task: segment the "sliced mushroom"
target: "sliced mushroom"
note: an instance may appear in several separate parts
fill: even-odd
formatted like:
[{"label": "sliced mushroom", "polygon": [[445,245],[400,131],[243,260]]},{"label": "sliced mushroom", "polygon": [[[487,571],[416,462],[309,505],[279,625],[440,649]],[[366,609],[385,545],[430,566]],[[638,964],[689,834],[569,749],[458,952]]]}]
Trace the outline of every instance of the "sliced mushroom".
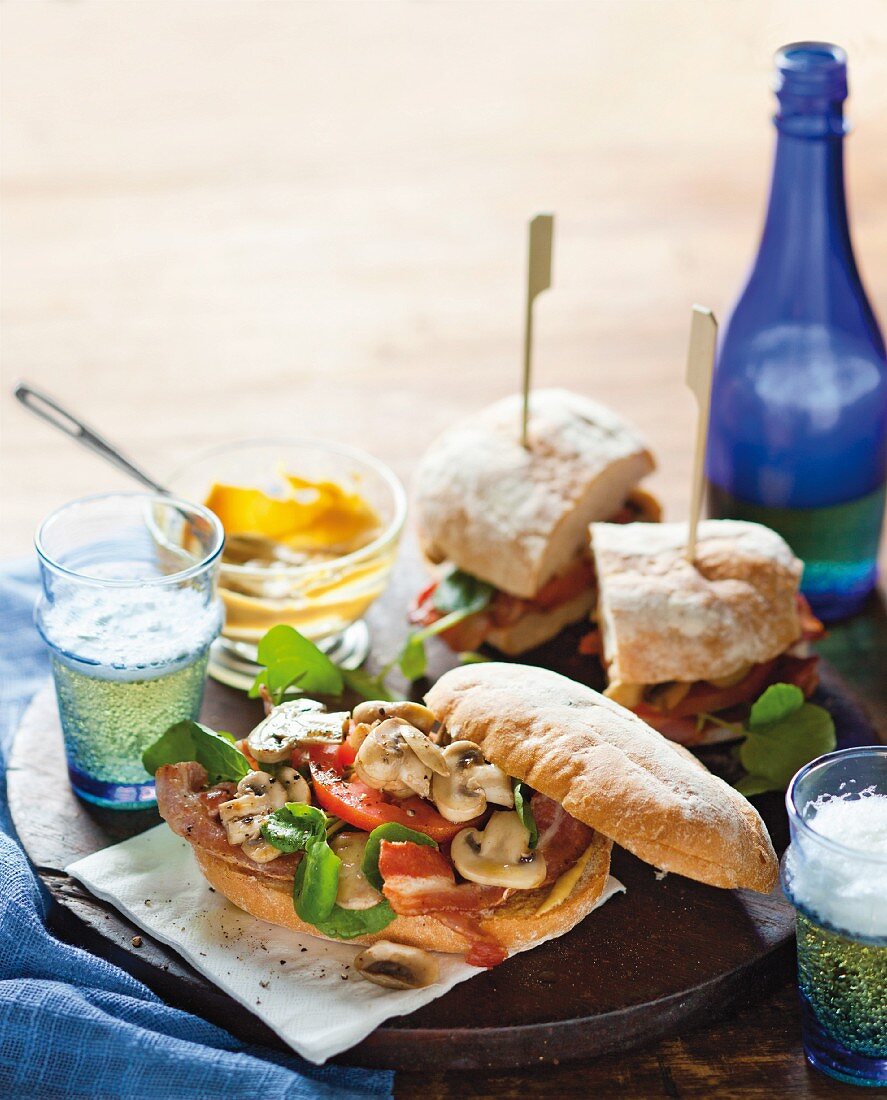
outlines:
[{"label": "sliced mushroom", "polygon": [[343,832],[333,837],[329,845],[341,861],[336,902],[341,908],[358,910],[370,908],[381,901],[382,897],[376,889],[369,884],[362,872],[361,866],[368,837],[367,833]]},{"label": "sliced mushroom", "polygon": [[546,864],[544,856],[539,850],[530,851],[528,833],[518,814],[513,812],[494,812],[484,830],[464,829],[454,838],[451,848],[451,857],[456,868],[464,878],[477,883],[514,889],[530,890],[542,885],[546,875]]},{"label": "sliced mushroom", "polygon": [[237,795],[251,794],[268,797],[269,811],[281,808],[288,799],[286,787],[278,778],[265,771],[252,771],[241,779],[237,787]]},{"label": "sliced mushroom", "polygon": [[447,775],[435,775],[433,782],[433,799],[440,813],[448,820],[456,823],[470,820],[485,811],[488,802],[508,807],[515,805],[511,781],[500,768],[486,761],[480,749],[472,742],[463,740],[453,742],[441,751],[447,766]]},{"label": "sliced mushroom", "polygon": [[285,801],[310,804],[311,800],[310,789],[306,780],[297,770],[290,767],[282,767],[277,770],[276,778],[283,787],[286,793]]},{"label": "sliced mushroom", "polygon": [[410,701],[387,702],[383,701],[365,701],[353,709],[352,716],[355,723],[363,723],[371,725],[389,718],[400,718],[424,733],[430,733],[436,723],[436,717],[430,709],[422,704]]},{"label": "sliced mushroom", "polygon": [[447,772],[442,752],[426,736],[402,719],[392,718],[382,722],[373,729],[361,745],[354,762],[355,771],[361,780],[375,789],[389,792],[396,797],[405,798],[413,794],[428,798],[430,794],[432,773]]},{"label": "sliced mushroom", "polygon": [[352,721],[346,740],[353,750],[357,752],[363,743],[372,731],[373,725],[361,722],[359,723]]},{"label": "sliced mushroom", "polygon": [[365,978],[383,987],[394,989],[419,989],[439,981],[439,967],[436,957],[421,949],[382,940],[363,950],[354,959],[355,970]]},{"label": "sliced mushroom", "polygon": [[288,759],[293,749],[301,744],[341,742],[349,715],[343,712],[327,714],[319,702],[307,699],[299,699],[277,706],[247,737],[247,746],[254,759],[262,763],[278,763]]},{"label": "sliced mushroom", "polygon": [[229,844],[238,845],[245,841],[254,839],[260,835],[260,825],[272,808],[268,796],[264,794],[244,793],[233,799],[219,805],[219,815],[225,827]]},{"label": "sliced mushroom", "polygon": [[248,840],[241,844],[241,848],[248,857],[258,863],[266,863],[272,861],[282,854],[281,851],[266,841],[260,835],[252,839]]}]

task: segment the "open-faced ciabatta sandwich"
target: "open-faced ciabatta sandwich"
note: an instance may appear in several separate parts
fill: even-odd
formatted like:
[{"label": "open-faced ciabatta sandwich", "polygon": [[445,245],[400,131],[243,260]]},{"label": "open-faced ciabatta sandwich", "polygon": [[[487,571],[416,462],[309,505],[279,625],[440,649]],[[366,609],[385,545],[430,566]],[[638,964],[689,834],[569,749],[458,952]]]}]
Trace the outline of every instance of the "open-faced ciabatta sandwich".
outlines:
[{"label": "open-faced ciabatta sandwich", "polygon": [[[407,984],[432,980],[435,964],[414,949],[464,954],[471,964],[490,968],[513,952],[567,932],[592,911],[605,888],[613,840],[657,867],[721,887],[770,891],[776,879],[776,858],[765,826],[753,807],[682,748],[671,743],[618,704],[551,671],[517,665],[490,663],[462,667],[444,675],[426,697],[427,706],[411,702],[365,702],[348,713],[329,714],[308,699],[280,706],[238,746],[201,727],[184,750],[161,738],[145,756],[156,769],[157,798],[162,817],[191,844],[207,881],[243,910],[297,932],[375,946],[359,957],[358,969],[376,979],[397,973]],[[204,761],[168,759],[183,754],[202,756]]]},{"label": "open-faced ciabatta sandwich", "polygon": [[562,389],[542,389],[531,393],[527,448],[520,442],[521,402],[518,396],[505,398],[445,431],[428,449],[417,468],[413,489],[415,523],[421,549],[438,576],[419,596],[410,618],[424,627],[446,616],[459,620],[441,635],[455,650],[474,650],[484,642],[509,655],[518,655],[556,636],[567,624],[585,619],[594,602],[594,580],[587,548],[587,526],[594,521],[658,520],[661,508],[651,496],[635,486],[655,466],[651,454],[637,431],[606,407]]},{"label": "open-faced ciabatta sandwich", "polygon": [[665,735],[686,745],[736,737],[734,722],[745,717],[749,705],[773,682],[795,683],[808,697],[818,684],[817,659],[808,644],[824,632],[799,590],[803,566],[780,536],[764,526],[744,521],[712,520],[699,523],[694,563],[686,560],[687,527],[686,523],[616,525],[596,522],[590,529],[591,549],[597,580],[596,630],[583,640],[584,651],[599,654],[610,679],[605,694],[632,710]]}]

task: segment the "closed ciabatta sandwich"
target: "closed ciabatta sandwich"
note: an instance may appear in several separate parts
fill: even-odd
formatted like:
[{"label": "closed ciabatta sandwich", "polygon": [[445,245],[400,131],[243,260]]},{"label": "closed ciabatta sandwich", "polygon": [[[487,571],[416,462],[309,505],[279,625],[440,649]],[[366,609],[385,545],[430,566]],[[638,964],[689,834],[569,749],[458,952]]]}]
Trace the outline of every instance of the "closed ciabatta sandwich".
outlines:
[{"label": "closed ciabatta sandwich", "polygon": [[426,628],[445,619],[449,625],[440,635],[456,650],[473,650],[485,642],[510,655],[518,655],[556,636],[567,624],[585,619],[594,601],[594,580],[587,549],[587,525],[596,520],[659,519],[659,505],[636,484],[654,468],[652,456],[637,431],[606,407],[562,389],[542,389],[531,394],[527,448],[520,443],[521,399],[510,396],[455,425],[433,442],[418,466],[413,485],[413,507],[419,542],[426,559],[437,568],[438,578],[419,595],[411,619]]},{"label": "closed ciabatta sandwich", "polygon": [[563,811],[654,866],[713,886],[769,892],[777,882],[777,861],[767,829],[756,810],[736,790],[710,772],[688,751],[664,738],[634,714],[595,691],[549,670],[513,664],[484,663],[465,666],[445,674],[425,697],[451,737],[474,741],[485,756],[506,760],[511,774],[557,803]]},{"label": "closed ciabatta sandwich", "polygon": [[[687,745],[736,736],[729,724],[746,716],[748,706],[773,682],[793,683],[809,696],[817,685],[817,657],[809,652],[809,642],[824,632],[799,591],[803,566],[780,536],[764,526],[744,521],[710,520],[699,523],[694,563],[686,561],[687,524],[592,524],[589,540],[597,579],[596,632],[583,641],[583,649],[599,653],[610,680],[605,694],[629,708],[666,735]],[[710,720],[707,715],[716,715],[726,726]]]},{"label": "closed ciabatta sandwich", "polygon": [[[146,765],[155,765],[159,811],[175,832],[188,840],[209,883],[246,912],[297,932],[369,945],[357,969],[378,981],[391,967],[417,971],[422,985],[437,965],[420,951],[460,953],[473,965],[491,968],[511,953],[567,932],[592,911],[605,889],[613,839],[658,867],[719,886],[769,890],[775,881],[776,861],[765,827],[751,805],[681,748],[670,743],[629,712],[595,692],[546,670],[494,663],[462,667],[447,674],[430,690],[426,704],[366,702],[347,713],[328,714],[308,699],[281,705],[238,746],[192,722],[173,727],[146,754]],[[184,726],[191,730],[187,744],[175,741]]]}]

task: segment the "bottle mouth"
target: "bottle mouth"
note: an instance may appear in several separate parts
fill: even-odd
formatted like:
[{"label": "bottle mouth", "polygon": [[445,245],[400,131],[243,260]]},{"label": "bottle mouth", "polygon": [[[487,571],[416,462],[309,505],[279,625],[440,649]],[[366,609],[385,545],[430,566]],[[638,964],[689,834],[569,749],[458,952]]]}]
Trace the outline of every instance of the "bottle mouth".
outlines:
[{"label": "bottle mouth", "polygon": [[848,95],[846,52],[839,46],[825,42],[806,41],[788,44],[780,49],[775,56],[775,90],[780,99],[791,98],[812,99],[833,103],[843,101]]}]

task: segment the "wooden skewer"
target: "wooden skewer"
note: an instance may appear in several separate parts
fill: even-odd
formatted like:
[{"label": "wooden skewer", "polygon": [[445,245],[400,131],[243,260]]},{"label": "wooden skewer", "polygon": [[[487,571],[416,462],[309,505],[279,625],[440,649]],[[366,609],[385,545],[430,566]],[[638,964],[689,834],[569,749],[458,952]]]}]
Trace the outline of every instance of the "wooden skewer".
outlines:
[{"label": "wooden skewer", "polygon": [[552,254],[554,214],[537,214],[529,224],[529,245],[523,364],[523,391],[521,434],[521,444],[526,448],[528,444],[529,401],[531,384],[533,322],[533,305],[536,297],[551,286]]},{"label": "wooden skewer", "polygon": [[704,462],[708,429],[713,372],[717,337],[717,322],[712,311],[707,307],[693,305],[686,373],[686,384],[695,395],[698,407],[696,436],[686,558],[692,564],[695,560],[697,529],[701,511]]}]

